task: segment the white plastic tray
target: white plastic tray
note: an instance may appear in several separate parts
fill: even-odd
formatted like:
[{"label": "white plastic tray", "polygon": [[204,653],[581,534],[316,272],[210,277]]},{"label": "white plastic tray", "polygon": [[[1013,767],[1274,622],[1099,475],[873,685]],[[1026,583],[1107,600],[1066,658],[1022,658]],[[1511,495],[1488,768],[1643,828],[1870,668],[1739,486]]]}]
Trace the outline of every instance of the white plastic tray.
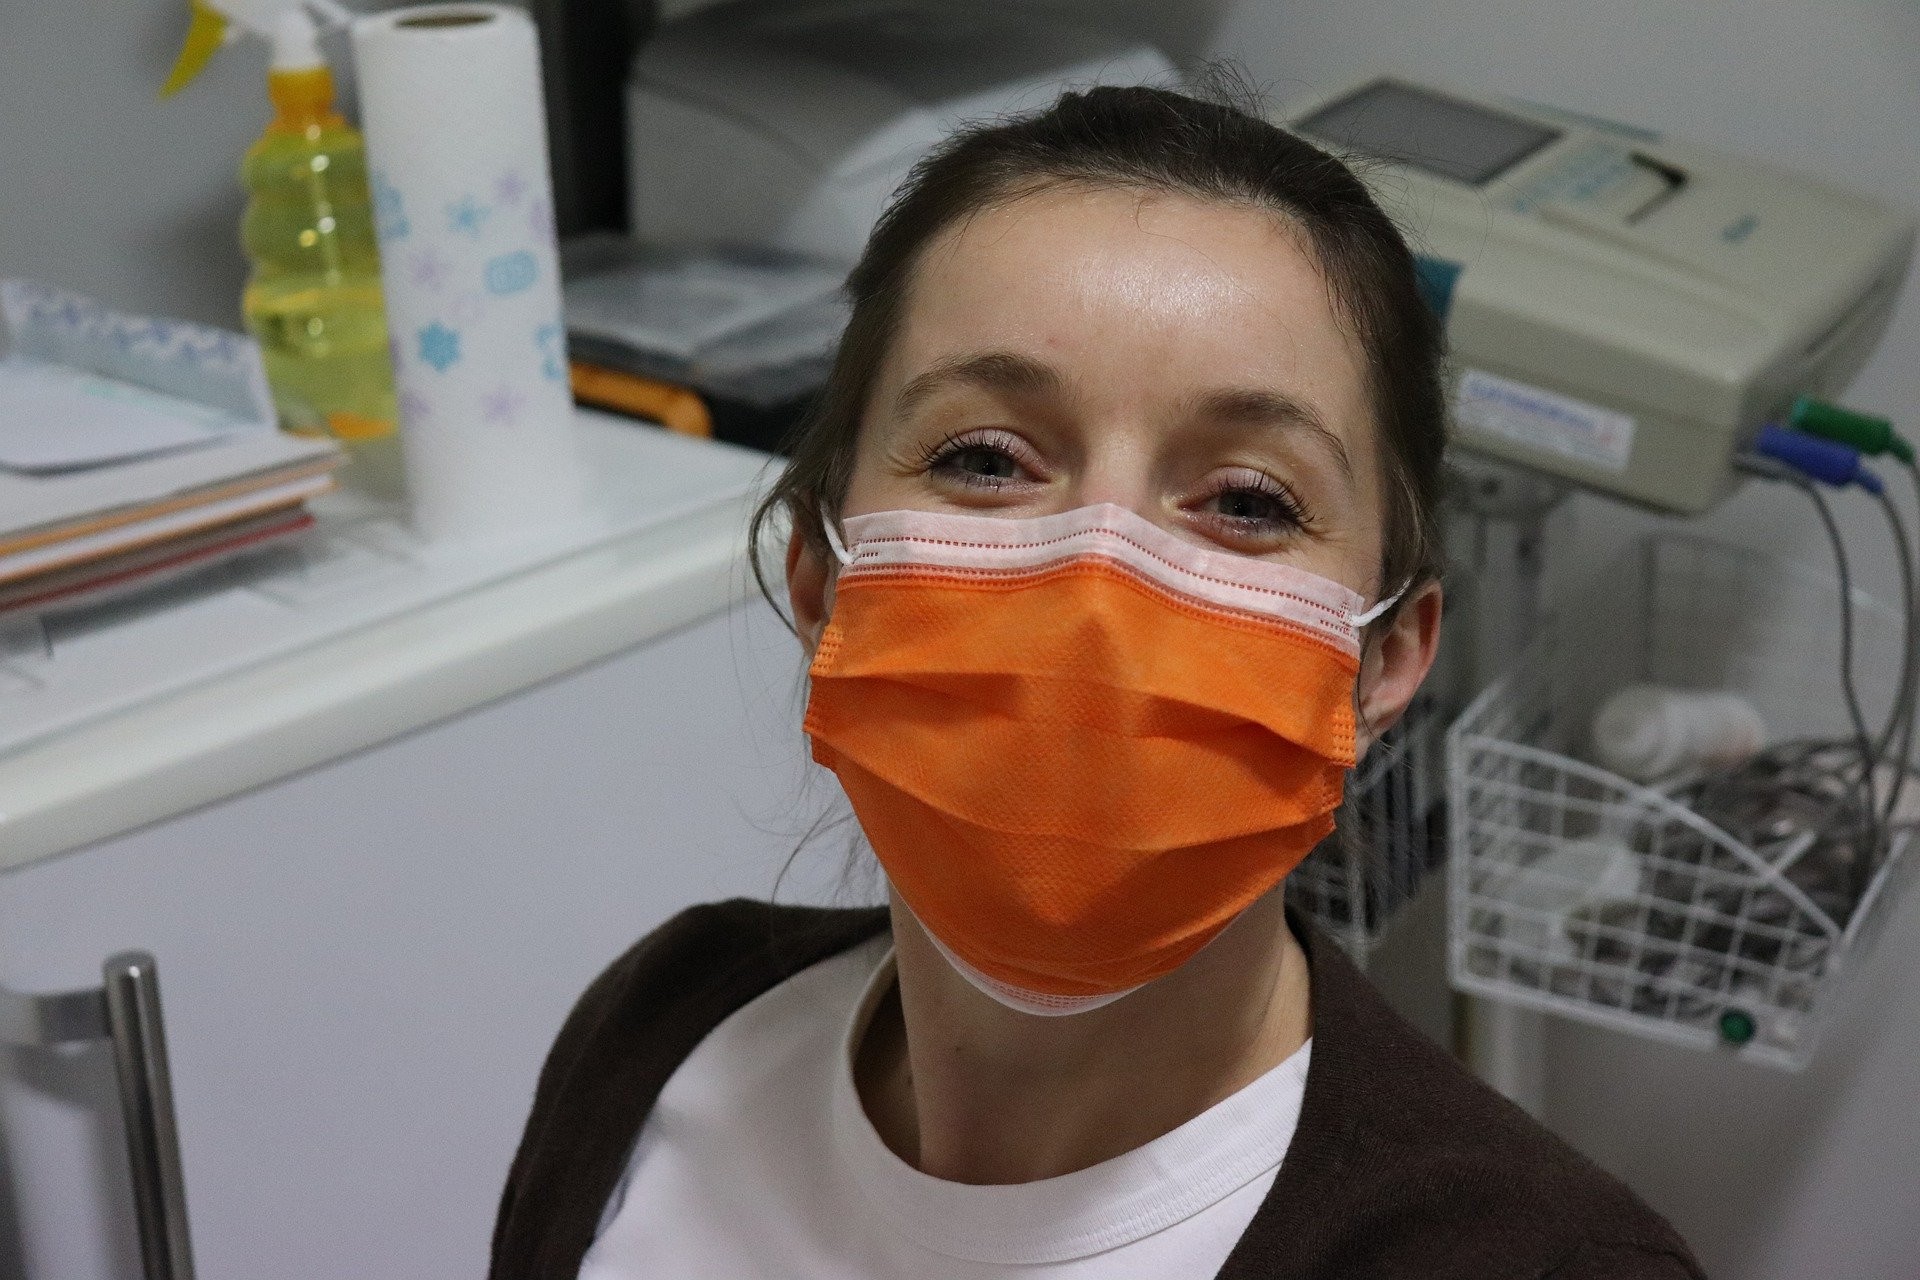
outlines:
[{"label": "white plastic tray", "polygon": [[[1458,989],[1644,1035],[1795,1070],[1809,1062],[1826,1019],[1915,873],[1911,826],[1897,821],[1888,853],[1859,873],[1859,888],[1842,888],[1832,855],[1816,860],[1803,839],[1749,846],[1683,802],[1684,788],[1639,785],[1582,759],[1595,707],[1618,687],[1641,682],[1736,692],[1757,708],[1774,742],[1847,736],[1839,678],[1838,588],[1831,578],[1761,553],[1691,537],[1660,535],[1645,540],[1617,563],[1580,613],[1544,630],[1512,669],[1480,695],[1449,731],[1450,970]],[[1856,595],[1856,656],[1869,723],[1882,723],[1897,678],[1903,632],[1898,612]],[[1911,822],[1912,787],[1900,810]]]}]

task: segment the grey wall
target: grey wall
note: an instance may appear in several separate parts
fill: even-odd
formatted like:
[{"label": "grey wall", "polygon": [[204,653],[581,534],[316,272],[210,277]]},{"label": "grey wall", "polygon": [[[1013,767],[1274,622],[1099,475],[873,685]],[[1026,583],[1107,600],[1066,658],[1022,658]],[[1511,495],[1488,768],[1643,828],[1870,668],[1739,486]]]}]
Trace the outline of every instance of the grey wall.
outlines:
[{"label": "grey wall", "polygon": [[[243,197],[237,182],[241,156],[272,116],[265,92],[266,47],[250,39],[223,49],[197,81],[167,101],[157,97],[186,32],[188,0],[0,0],[0,276],[22,275],[86,292],[129,311],[169,314],[237,328],[245,265],[237,239]],[[348,96],[351,86],[344,34],[333,34],[323,43]],[[362,11],[395,7],[395,0],[359,0],[351,6]]]},{"label": "grey wall", "polygon": [[[1382,69],[1576,108],[1791,166],[1912,208],[1920,207],[1920,10],[1913,0],[1743,0],[1397,0],[1351,0],[1316,4],[1238,0],[1211,36],[1210,50],[1240,60],[1281,98]],[[1920,1272],[1920,990],[1920,902],[1906,902],[1812,1069],[1797,1078],[1558,1021],[1548,1032],[1548,1122],[1630,1182],[1683,1229],[1720,1280],[1909,1280]],[[1804,498],[1754,486],[1695,527],[1825,566],[1829,554]],[[1911,281],[1890,335],[1847,398],[1920,431],[1920,288]],[[1577,500],[1550,555],[1561,591],[1574,590],[1630,535],[1660,523],[1600,499]],[[1879,516],[1866,501],[1840,503],[1869,588],[1884,595],[1893,587],[1893,564]]]},{"label": "grey wall", "polygon": [[133,311],[170,313],[236,327],[244,269],[236,237],[241,204],[237,175],[240,156],[270,116],[264,90],[265,52],[257,47],[228,48],[193,87],[165,103],[156,98],[186,27],[187,0],[6,0],[0,30],[0,274],[24,275],[88,292]]}]

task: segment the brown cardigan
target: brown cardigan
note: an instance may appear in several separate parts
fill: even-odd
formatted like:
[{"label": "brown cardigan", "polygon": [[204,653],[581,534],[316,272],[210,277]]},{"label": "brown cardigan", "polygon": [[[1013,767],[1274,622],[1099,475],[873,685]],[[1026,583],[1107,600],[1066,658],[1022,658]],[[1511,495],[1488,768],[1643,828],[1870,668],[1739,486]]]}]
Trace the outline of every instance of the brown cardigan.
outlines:
[{"label": "brown cardigan", "polygon": [[[1454,1060],[1398,1018],[1326,935],[1294,920],[1310,961],[1314,1046],[1298,1126],[1273,1186],[1219,1274],[1220,1280],[1532,1280],[1700,1280],[1700,1268],[1673,1229],[1622,1186],[1465,1072]],[[491,1280],[574,1280],[644,1120],[673,1071],[713,1028],[748,1001],[802,969],[864,941],[887,927],[886,911],[810,909],[736,900],[687,910],[636,945],[595,981],[569,1016],[543,1068],[523,1138],[506,1183],[493,1241]]]}]

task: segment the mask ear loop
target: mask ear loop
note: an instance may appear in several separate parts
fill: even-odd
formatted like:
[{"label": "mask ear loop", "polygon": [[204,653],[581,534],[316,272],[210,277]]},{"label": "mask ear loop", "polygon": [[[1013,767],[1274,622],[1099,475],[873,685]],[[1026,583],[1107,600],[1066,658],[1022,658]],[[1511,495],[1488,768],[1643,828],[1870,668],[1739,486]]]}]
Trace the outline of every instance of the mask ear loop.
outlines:
[{"label": "mask ear loop", "polygon": [[836,527],[836,521],[823,512],[821,518],[821,527],[826,540],[832,552],[842,566],[851,566],[853,558],[845,545]]},{"label": "mask ear loop", "polygon": [[1382,616],[1402,599],[1411,584],[1409,583],[1391,595],[1377,602],[1371,607],[1359,614],[1350,616],[1349,622],[1356,630],[1365,627]]}]

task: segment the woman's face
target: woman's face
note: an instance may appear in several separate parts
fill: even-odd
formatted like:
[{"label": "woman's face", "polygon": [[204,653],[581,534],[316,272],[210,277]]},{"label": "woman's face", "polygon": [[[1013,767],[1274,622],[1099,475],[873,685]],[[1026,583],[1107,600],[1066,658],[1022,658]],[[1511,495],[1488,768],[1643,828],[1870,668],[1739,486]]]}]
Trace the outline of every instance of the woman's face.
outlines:
[{"label": "woman's face", "polygon": [[1380,468],[1361,354],[1335,313],[1325,281],[1298,234],[1270,213],[1176,196],[1107,189],[1055,188],[980,214],[936,239],[917,267],[897,337],[867,403],[843,515],[904,508],[1026,517],[1107,501],[1128,507],[1184,538],[1252,557],[1285,561],[1343,583],[1371,600],[1382,590]]},{"label": "woman's face", "polygon": [[[843,517],[896,508],[1037,517],[1104,501],[1123,505],[1195,543],[1298,566],[1347,585],[1370,601],[1394,587],[1378,582],[1382,551],[1381,465],[1360,353],[1334,311],[1326,283],[1294,231],[1269,213],[1175,196],[1059,187],[977,215],[935,240],[916,269],[898,333],[864,410]],[[1439,635],[1440,591],[1428,582],[1368,639],[1356,690],[1361,749],[1402,714],[1431,666]],[[795,625],[811,651],[832,607],[832,568],[797,529],[789,546],[788,578]]]}]

